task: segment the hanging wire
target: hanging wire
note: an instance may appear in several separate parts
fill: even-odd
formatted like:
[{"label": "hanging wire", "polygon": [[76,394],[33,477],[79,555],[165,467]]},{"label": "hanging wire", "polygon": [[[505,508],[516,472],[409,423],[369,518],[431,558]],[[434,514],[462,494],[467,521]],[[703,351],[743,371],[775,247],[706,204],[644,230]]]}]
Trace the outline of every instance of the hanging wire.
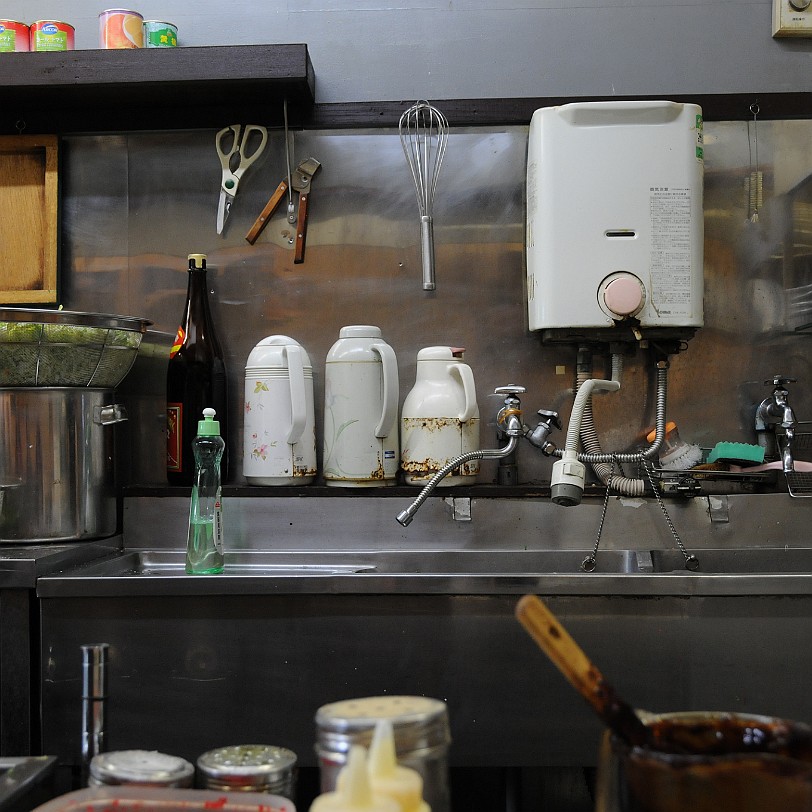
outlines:
[{"label": "hanging wire", "polygon": [[748,121],[748,140],[750,172],[745,181],[745,189],[747,197],[748,219],[754,223],[758,222],[759,214],[763,201],[763,175],[759,166],[758,143],[758,117],[760,110],[758,103],[752,103],[749,108],[752,115],[752,139],[750,132],[750,121]]},{"label": "hanging wire", "polygon": [[291,178],[291,161],[288,118],[287,98],[285,97],[283,101],[284,130],[285,146],[285,153],[287,176],[288,214],[288,220],[291,224],[295,222],[295,216]]},{"label": "hanging wire", "polygon": [[592,551],[581,563],[581,568],[586,572],[593,572],[597,563],[596,559],[601,539],[610,497],[612,484],[615,474],[616,466],[618,466],[618,461],[616,457],[612,456],[610,471],[607,479],[601,514],[595,542]]}]

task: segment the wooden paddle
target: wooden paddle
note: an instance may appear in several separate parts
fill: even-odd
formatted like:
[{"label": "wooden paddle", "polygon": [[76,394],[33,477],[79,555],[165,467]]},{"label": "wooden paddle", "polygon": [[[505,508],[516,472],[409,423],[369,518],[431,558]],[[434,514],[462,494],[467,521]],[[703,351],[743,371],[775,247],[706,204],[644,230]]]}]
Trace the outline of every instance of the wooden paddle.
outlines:
[{"label": "wooden paddle", "polygon": [[600,672],[541,600],[534,595],[526,595],[519,600],[515,611],[517,618],[540,647],[613,732],[631,745],[647,747],[652,743],[649,731],[632,707],[619,697]]}]

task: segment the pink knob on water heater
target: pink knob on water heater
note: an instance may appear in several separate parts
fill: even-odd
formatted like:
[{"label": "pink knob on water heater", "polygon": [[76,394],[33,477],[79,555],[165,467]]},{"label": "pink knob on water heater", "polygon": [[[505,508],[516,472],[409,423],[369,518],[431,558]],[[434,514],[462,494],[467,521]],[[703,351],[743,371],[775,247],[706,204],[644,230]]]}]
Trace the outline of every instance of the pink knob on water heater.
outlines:
[{"label": "pink knob on water heater", "polygon": [[604,285],[602,293],[605,306],[612,313],[620,317],[628,317],[637,313],[642,307],[644,300],[644,293],[640,281],[635,277],[629,274],[620,274]]}]

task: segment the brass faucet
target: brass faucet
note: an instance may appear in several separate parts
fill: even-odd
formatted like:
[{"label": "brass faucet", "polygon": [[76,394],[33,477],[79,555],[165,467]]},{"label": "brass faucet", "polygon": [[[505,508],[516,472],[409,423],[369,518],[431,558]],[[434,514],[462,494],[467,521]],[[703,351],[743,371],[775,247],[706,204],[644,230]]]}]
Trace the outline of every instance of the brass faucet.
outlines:
[{"label": "brass faucet", "polygon": [[539,412],[541,423],[532,432],[521,421],[521,404],[518,395],[526,391],[524,387],[516,385],[510,385],[495,388],[495,394],[504,395],[504,403],[497,414],[496,419],[498,435],[502,438],[507,438],[507,444],[497,449],[483,449],[465,453],[455,458],[433,475],[410,505],[396,516],[398,523],[405,527],[410,524],[415,514],[443,478],[464,463],[474,459],[499,459],[507,457],[515,451],[519,438],[525,435],[535,445],[543,450],[548,444],[547,438],[554,427],[560,428],[560,421],[556,412]]}]

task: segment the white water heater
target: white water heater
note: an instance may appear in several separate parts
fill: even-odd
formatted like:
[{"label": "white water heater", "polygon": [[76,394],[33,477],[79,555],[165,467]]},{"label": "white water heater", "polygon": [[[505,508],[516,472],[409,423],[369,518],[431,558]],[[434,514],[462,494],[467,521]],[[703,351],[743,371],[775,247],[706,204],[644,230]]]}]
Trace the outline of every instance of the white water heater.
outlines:
[{"label": "white water heater", "polygon": [[703,321],[703,154],[701,109],[697,105],[660,101],[615,101],[575,103],[539,109],[532,115],[528,147],[526,249],[529,326],[531,330],[597,329],[631,325],[641,328],[700,327]]}]

